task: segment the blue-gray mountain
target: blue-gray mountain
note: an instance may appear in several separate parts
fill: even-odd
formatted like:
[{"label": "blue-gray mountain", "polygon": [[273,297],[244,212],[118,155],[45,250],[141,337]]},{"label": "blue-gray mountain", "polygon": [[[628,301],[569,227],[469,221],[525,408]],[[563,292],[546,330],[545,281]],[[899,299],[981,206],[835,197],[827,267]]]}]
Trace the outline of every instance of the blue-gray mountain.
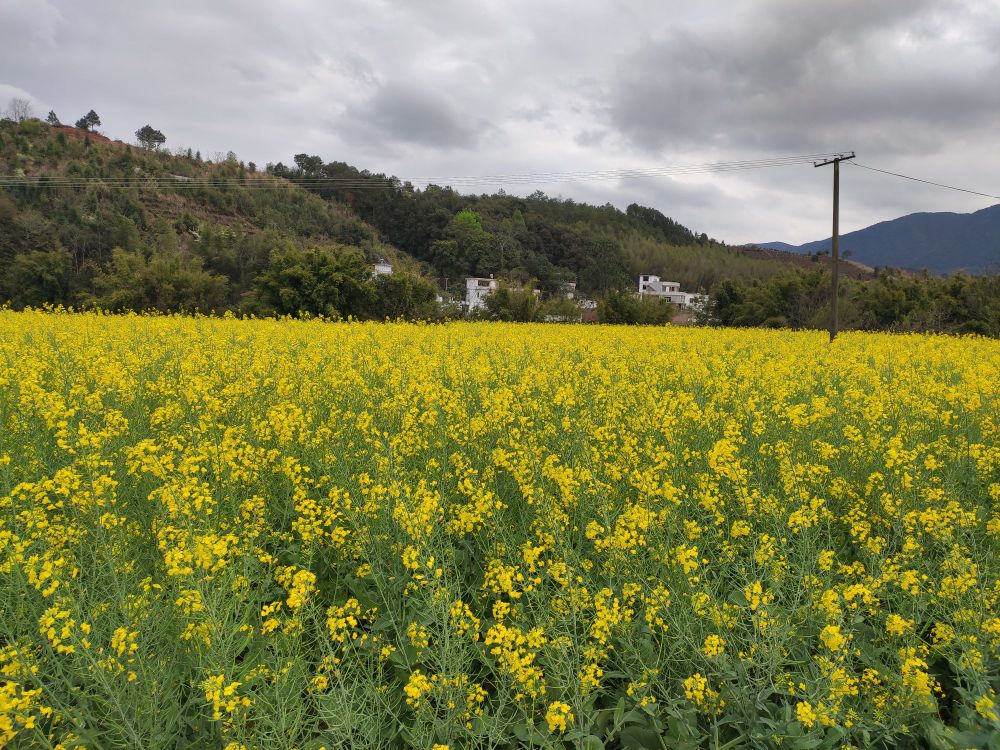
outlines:
[{"label": "blue-gray mountain", "polygon": [[[840,252],[850,251],[852,259],[870,266],[881,267],[890,266],[917,270],[926,269],[931,273],[944,274],[960,271],[976,274],[1000,272],[1000,204],[968,214],[946,212],[916,213],[841,235]],[[760,247],[809,254],[830,250],[832,240],[828,238],[796,246],[781,242],[753,243]]]}]

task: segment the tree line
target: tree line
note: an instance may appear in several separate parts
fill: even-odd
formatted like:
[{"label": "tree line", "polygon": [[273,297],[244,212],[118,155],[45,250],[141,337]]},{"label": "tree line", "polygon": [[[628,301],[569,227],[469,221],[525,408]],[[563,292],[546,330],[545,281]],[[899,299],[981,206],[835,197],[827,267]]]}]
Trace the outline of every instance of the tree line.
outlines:
[{"label": "tree line", "polygon": [[[406,317],[439,319],[457,314],[466,276],[496,276],[502,288],[477,315],[504,320],[579,320],[582,310],[563,296],[568,284],[575,283],[577,295],[598,301],[597,318],[603,322],[660,324],[671,317],[672,307],[632,296],[638,273],[655,273],[681,282],[686,290],[708,292],[712,301],[699,321],[735,325],[825,327],[828,276],[822,261],[806,272],[772,260],[760,260],[690,230],[655,209],[634,204],[622,211],[610,205],[591,206],[544,195],[464,195],[444,185],[419,189],[393,178],[304,154],[295,155],[293,167],[275,163],[260,171],[231,152],[206,160],[189,149],[171,155],[161,149],[163,134],[150,126],[137,130],[138,148],[74,138],[38,119],[9,117],[0,124],[1,173],[38,175],[35,183],[0,189],[0,301],[20,306],[54,303],[125,309],[232,311],[255,314],[305,314],[362,318]],[[843,326],[890,330],[939,330],[1000,335],[997,277],[904,275],[883,269],[871,281],[845,281],[841,303]],[[99,181],[72,189],[57,181],[60,177],[113,178],[124,187],[109,188]],[[370,264],[384,256],[397,271],[390,277],[374,277]]]},{"label": "tree line", "polygon": [[[838,301],[840,327],[847,329],[903,331],[935,331],[1000,336],[1000,276],[971,276],[963,274],[939,277],[923,273],[912,274],[893,269],[878,269],[874,279],[867,281],[841,279]],[[712,291],[708,315],[720,325],[807,328],[823,328],[828,325],[830,276],[828,271],[822,269],[810,272],[795,270],[761,281],[748,282],[736,279],[724,280]]]}]

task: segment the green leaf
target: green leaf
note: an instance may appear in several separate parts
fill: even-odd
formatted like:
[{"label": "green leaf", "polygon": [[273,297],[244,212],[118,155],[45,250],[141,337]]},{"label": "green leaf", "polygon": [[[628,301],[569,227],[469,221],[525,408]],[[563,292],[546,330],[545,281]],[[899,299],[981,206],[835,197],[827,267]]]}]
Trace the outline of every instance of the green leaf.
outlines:
[{"label": "green leaf", "polygon": [[625,698],[620,698],[614,709],[614,720],[616,725],[620,725],[623,721],[623,717],[625,713]]},{"label": "green leaf", "polygon": [[400,725],[398,729],[399,735],[410,747],[414,747],[414,740],[412,731],[410,727],[406,725]]},{"label": "green leaf", "polygon": [[637,724],[649,725],[649,720],[648,715],[636,708],[633,708],[623,715],[623,723],[628,724],[639,723]]},{"label": "green leaf", "polygon": [[634,726],[624,728],[619,737],[623,750],[645,750],[660,747],[660,736],[656,733],[646,728]]},{"label": "green leaf", "polygon": [[822,745],[823,749],[832,748],[839,746],[839,742],[847,735],[847,731],[843,727],[835,726],[828,731],[825,736]]},{"label": "green leaf", "polygon": [[591,723],[591,728],[596,731],[604,732],[612,722],[617,711],[616,708],[606,708],[595,711],[593,715],[593,719]]},{"label": "green leaf", "polygon": [[998,737],[997,733],[988,730],[983,732],[965,730],[951,734],[950,739],[954,742],[955,747],[964,749],[973,748],[983,748],[985,744],[991,740],[996,740]]}]

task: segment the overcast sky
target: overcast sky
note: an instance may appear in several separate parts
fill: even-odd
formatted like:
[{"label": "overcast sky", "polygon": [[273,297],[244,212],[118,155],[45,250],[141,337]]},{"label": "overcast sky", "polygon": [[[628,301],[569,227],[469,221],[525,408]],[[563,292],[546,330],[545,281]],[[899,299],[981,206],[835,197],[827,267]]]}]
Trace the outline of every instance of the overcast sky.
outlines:
[{"label": "overcast sky", "polygon": [[[146,122],[166,133],[168,147],[189,146],[207,155],[233,149],[244,161],[290,163],[293,153],[305,152],[402,177],[472,175],[602,170],[762,158],[851,149],[865,164],[1000,195],[1000,0],[720,0],[697,3],[661,0],[480,2],[476,0],[149,0],[0,0],[0,110],[12,96],[28,96],[42,117],[51,108],[69,124],[94,107],[107,136],[128,140]],[[831,171],[806,165],[726,174],[531,185],[507,192],[534,190],[595,203],[650,205],[699,232],[730,242],[781,240],[798,243],[829,236]],[[973,211],[996,202],[846,167],[842,169],[842,232],[916,211]]]}]

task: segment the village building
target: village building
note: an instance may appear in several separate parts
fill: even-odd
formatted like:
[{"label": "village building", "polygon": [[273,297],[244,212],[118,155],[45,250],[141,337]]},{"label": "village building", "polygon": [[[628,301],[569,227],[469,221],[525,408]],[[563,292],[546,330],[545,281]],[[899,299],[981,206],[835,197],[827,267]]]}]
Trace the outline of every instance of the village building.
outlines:
[{"label": "village building", "polygon": [[499,281],[493,277],[487,278],[470,277],[466,279],[466,295],[463,305],[467,312],[471,312],[478,309],[485,307],[485,301],[488,296],[499,288]]},{"label": "village building", "polygon": [[640,297],[648,296],[669,302],[680,308],[689,308],[702,309],[708,299],[706,295],[682,291],[678,282],[661,280],[659,276],[647,274],[639,276],[638,293]]},{"label": "village building", "polygon": [[376,276],[381,275],[391,275],[393,271],[392,265],[387,262],[384,258],[379,258],[377,262],[373,266],[373,271]]}]

